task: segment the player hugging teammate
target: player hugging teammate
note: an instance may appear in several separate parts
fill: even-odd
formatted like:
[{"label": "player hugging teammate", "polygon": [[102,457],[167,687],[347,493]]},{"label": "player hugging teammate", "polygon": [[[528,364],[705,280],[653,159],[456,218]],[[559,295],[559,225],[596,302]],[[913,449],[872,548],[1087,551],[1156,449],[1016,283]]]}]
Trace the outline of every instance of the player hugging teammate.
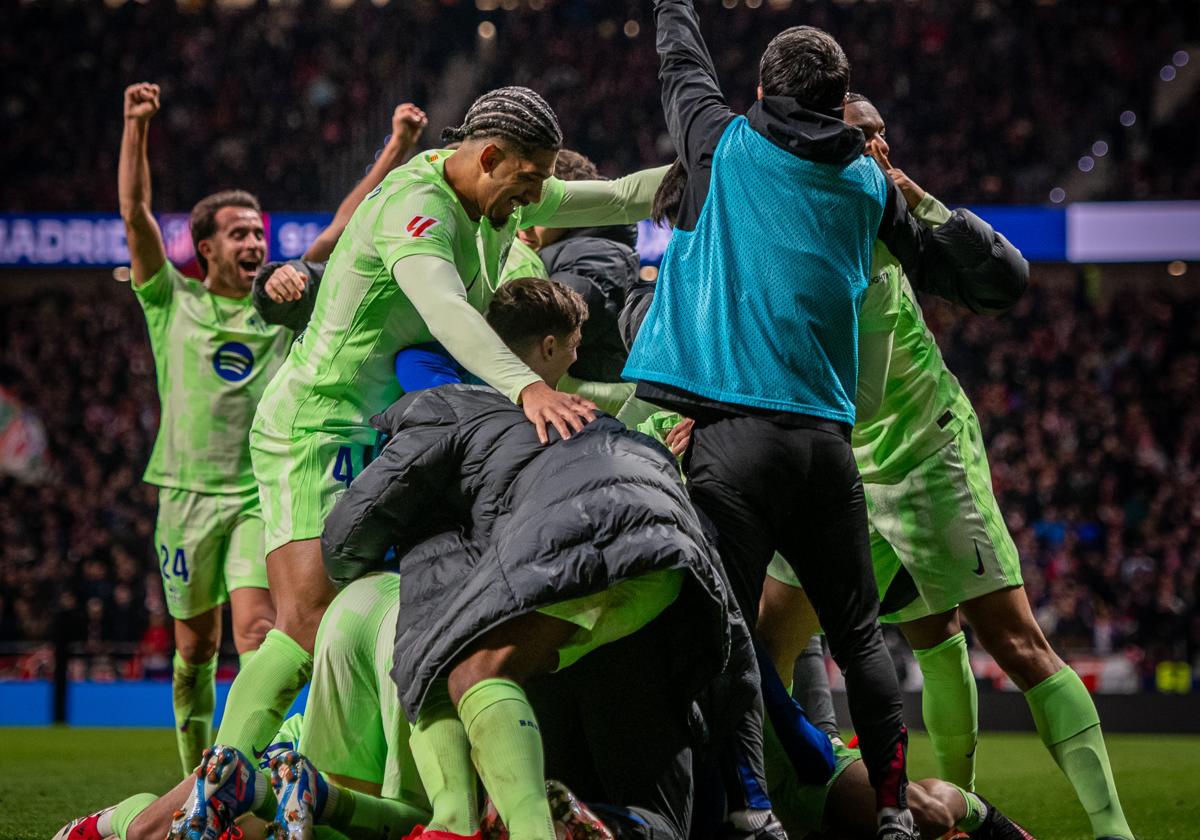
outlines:
[{"label": "player hugging teammate", "polygon": [[[912,290],[929,289],[977,311],[1002,312],[1023,291],[1028,265],[986,224],[966,211],[949,211],[889,164],[881,117],[863,98],[848,100],[849,62],[829,34],[803,26],[775,37],[761,60],[758,100],[744,116],[726,106],[690,0],[658,0],[655,5],[664,110],[681,161],[672,188],[676,231],[651,298],[626,301],[636,264],[619,228],[647,216],[666,167],[606,182],[572,157],[580,178],[558,179],[562,133],[549,105],[528,88],[506,87],[483,94],[431,150],[392,170],[391,160],[354,192],[324,243],[333,250],[324,269],[299,263],[263,280],[259,303],[302,334],[266,322],[250,305],[251,282],[266,257],[258,205],[245,193],[220,193],[196,205],[193,232],[205,283],[186,280],[167,261],[149,206],[146,124],[159,106],[149,84],[130,88],[119,176],[136,292],[145,309],[157,362],[164,423],[146,479],[161,486],[158,542],[165,585],[177,621],[176,715],[185,770],[194,773],[161,798],[143,793],[64,828],[60,837],[216,840],[242,831],[280,838],[682,839],[713,834],[782,840],[787,834],[828,828],[879,840],[910,840],[956,827],[979,839],[1030,836],[973,793],[974,704],[958,609],[1023,688],[1041,732],[1091,816],[1097,836],[1128,838],[1093,710],[1076,677],[1031,630],[1015,555],[991,496],[980,434],[966,398],[942,363]],[[818,730],[790,698],[772,659],[785,671],[812,633],[814,613],[845,673],[862,760]],[[879,631],[880,592],[885,620],[899,621],[927,674],[926,716],[943,776],[916,786],[910,811],[906,740],[896,676]],[[637,397],[689,417],[667,441],[685,457],[676,459],[580,395],[603,395],[614,414],[629,402],[629,386],[614,381],[623,359],[616,314],[628,302],[640,323],[623,376],[637,382]],[[210,737],[218,605],[232,598],[242,664],[217,738]],[[300,688],[312,679],[303,721],[283,719]],[[970,544],[974,578],[948,570]],[[782,795],[787,826],[775,816],[769,781]]]}]

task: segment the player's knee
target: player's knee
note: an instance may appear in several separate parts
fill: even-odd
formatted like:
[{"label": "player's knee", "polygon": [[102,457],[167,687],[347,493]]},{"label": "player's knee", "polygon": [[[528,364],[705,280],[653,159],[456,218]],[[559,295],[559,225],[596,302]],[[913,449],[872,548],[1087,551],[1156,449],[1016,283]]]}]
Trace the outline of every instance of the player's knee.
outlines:
[{"label": "player's knee", "polygon": [[235,624],[233,631],[235,645],[239,654],[254,650],[260,647],[268,632],[274,625],[273,616],[263,615],[256,615]]},{"label": "player's knee", "polygon": [[211,661],[217,653],[218,644],[216,640],[205,637],[189,634],[186,638],[177,633],[176,642],[176,649],[179,656],[183,661],[192,664],[199,664]]}]

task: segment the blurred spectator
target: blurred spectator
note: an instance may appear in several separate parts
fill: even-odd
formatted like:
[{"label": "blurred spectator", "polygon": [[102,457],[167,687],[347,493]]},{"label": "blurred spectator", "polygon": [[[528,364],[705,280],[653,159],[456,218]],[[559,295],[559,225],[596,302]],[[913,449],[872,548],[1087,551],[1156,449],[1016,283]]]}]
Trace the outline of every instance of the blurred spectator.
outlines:
[{"label": "blurred spectator", "polygon": [[[330,3],[310,0],[247,4],[44,0],[10,5],[0,44],[6,67],[0,154],[7,176],[0,184],[0,208],[7,210],[114,210],[121,93],[126,84],[148,79],[163,85],[164,117],[155,124],[151,146],[156,208],[185,212],[200,196],[231,185],[254,190],[269,210],[331,209],[345,190],[344,176],[321,178],[344,150],[360,157],[379,145],[373,133],[349,147],[358,130],[387,120],[379,105],[407,98],[434,106],[445,61],[457,52],[473,57],[484,74],[482,87],[519,83],[538,89],[558,111],[567,140],[612,176],[674,157],[661,115],[651,4],[634,0],[564,0],[482,13],[471,0]],[[948,202],[1047,202],[1050,189],[1076,173],[1075,162],[1102,140],[1108,176],[1088,198],[1200,198],[1200,146],[1195,135],[1200,98],[1186,95],[1171,115],[1156,115],[1161,69],[1200,34],[1194,0],[1075,3],[1020,0],[873,2],[774,0],[754,9],[698,0],[714,60],[732,105],[741,111],[754,99],[758,57],[769,38],[787,26],[804,23],[828,29],[842,42],[853,65],[852,84],[878,104],[906,167],[932,192]],[[476,34],[483,19],[495,23],[494,35]],[[1119,122],[1125,110],[1136,115],[1132,127]],[[166,161],[191,161],[168,170]]]}]

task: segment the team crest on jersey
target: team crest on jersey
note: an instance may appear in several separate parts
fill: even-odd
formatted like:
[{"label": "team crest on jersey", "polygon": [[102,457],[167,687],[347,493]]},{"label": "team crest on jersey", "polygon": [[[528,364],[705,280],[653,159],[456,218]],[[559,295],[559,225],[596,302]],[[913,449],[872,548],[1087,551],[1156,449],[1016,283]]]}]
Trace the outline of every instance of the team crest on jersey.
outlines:
[{"label": "team crest on jersey", "polygon": [[227,342],[218,348],[213,358],[213,367],[218,376],[229,382],[239,382],[247,378],[252,371],[254,364],[254,357],[252,351],[244,344],[237,342]]},{"label": "team crest on jersey", "polygon": [[428,234],[431,229],[441,223],[440,220],[430,216],[420,215],[416,215],[410,220],[406,226],[406,230],[411,234],[413,238],[422,238]]}]

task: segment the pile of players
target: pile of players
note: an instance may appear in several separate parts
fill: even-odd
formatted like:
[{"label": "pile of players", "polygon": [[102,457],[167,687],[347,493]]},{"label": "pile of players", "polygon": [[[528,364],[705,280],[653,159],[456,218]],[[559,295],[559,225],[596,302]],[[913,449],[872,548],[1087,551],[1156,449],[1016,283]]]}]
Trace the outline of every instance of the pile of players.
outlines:
[{"label": "pile of players", "polygon": [[[690,0],[658,0],[655,10],[663,103],[678,162],[609,182],[564,144],[553,110],[533,91],[509,86],[482,95],[438,148],[402,162],[426,124],[419,108],[397,108],[392,140],[303,260],[268,267],[260,208],[247,192],[220,192],[195,206],[191,226],[204,283],[187,280],[168,261],[151,211],[147,135],[160,95],[151,83],[127,89],[119,180],[135,293],[146,312],[162,404],[162,426],[145,480],[161,487],[156,543],[176,632],[175,713],[184,780],[166,795],[141,794],[64,827],[59,837],[194,840],[241,836],[524,840],[807,836],[1029,838],[973,788],[978,706],[960,617],[1024,692],[1045,745],[1073,785],[1098,837],[1133,839],[1116,794],[1095,708],[1079,677],[1053,653],[1031,617],[1015,549],[994,501],[978,420],[923,321],[915,291],[938,295],[979,313],[1002,314],[1024,292],[1029,268],[1014,247],[968,210],[949,210],[891,165],[883,118],[864,96],[849,93],[849,64],[833,37],[807,26],[782,31],[762,54],[758,102],[743,116],[726,106]],[[941,778],[909,783],[899,687],[878,627],[881,619],[904,629],[925,676],[923,711]],[[217,736],[212,736],[220,604],[231,600],[240,665]],[[652,214],[676,227],[656,282],[639,282],[631,223]],[[844,674],[861,752],[843,745],[831,713],[818,630]],[[284,718],[303,685],[310,684],[305,715]]]}]

